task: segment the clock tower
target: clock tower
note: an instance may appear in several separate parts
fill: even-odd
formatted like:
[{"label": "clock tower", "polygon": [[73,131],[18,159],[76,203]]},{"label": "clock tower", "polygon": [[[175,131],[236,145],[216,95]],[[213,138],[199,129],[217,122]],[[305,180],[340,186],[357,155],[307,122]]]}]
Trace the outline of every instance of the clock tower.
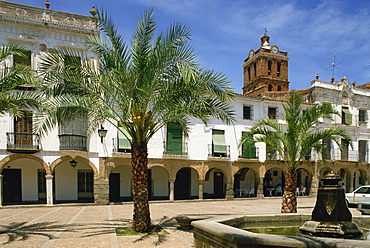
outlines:
[{"label": "clock tower", "polygon": [[258,50],[250,49],[248,57],[244,61],[243,65],[242,65],[244,73],[244,80],[243,95],[255,97],[274,98],[274,95],[289,91],[288,72],[288,52],[280,51],[278,46],[274,45],[270,46],[270,37],[265,34],[261,37],[261,45]]}]

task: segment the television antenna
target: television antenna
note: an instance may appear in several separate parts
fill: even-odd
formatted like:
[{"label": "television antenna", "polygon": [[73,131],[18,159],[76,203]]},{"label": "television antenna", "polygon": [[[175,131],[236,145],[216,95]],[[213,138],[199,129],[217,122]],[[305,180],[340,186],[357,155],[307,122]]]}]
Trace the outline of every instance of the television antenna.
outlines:
[{"label": "television antenna", "polygon": [[333,62],[332,62],[330,67],[326,69],[331,69],[332,73],[332,76],[334,79],[335,75],[335,67],[339,64],[341,64],[341,62],[337,63],[339,62],[336,62],[336,53],[334,53],[333,58]]}]

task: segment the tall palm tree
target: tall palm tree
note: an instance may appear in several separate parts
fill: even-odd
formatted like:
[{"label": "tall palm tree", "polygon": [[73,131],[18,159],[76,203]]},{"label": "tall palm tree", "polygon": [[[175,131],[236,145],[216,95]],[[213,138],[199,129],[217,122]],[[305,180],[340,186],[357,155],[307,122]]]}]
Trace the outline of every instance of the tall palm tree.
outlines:
[{"label": "tall palm tree", "polygon": [[36,78],[34,72],[30,66],[20,64],[10,63],[10,56],[14,56],[25,57],[24,49],[20,44],[10,43],[0,48],[0,62],[1,66],[0,73],[0,116],[6,113],[10,113],[17,117],[23,113],[20,110],[36,108],[39,104],[41,99],[40,95],[33,91],[17,90],[20,85],[36,86]]},{"label": "tall palm tree", "polygon": [[283,193],[281,213],[293,213],[297,212],[297,200],[296,196],[297,178],[297,169],[305,155],[313,148],[320,152],[324,148],[323,139],[330,139],[334,141],[340,146],[340,142],[341,138],[347,140],[352,146],[351,139],[344,129],[336,126],[324,129],[318,128],[316,125],[321,117],[332,119],[332,115],[339,115],[339,113],[333,108],[331,104],[325,103],[314,105],[306,109],[302,110],[303,97],[293,90],[289,95],[288,101],[283,106],[285,113],[285,120],[286,124],[279,124],[276,120],[270,119],[265,119],[259,120],[257,124],[253,126],[241,142],[248,146],[256,142],[263,142],[272,149],[276,150],[281,156],[287,167],[287,171],[284,194]]},{"label": "tall palm tree", "polygon": [[134,203],[134,212],[132,226],[134,230],[143,232],[148,230],[151,224],[148,200],[148,142],[156,132],[169,123],[175,123],[179,125],[187,132],[187,124],[190,117],[200,118],[204,123],[208,123],[210,117],[219,119],[227,123],[233,122],[233,112],[230,101],[233,94],[228,81],[224,75],[202,67],[196,62],[197,58],[192,46],[188,43],[191,33],[187,27],[179,24],[174,24],[169,27],[168,31],[155,38],[156,23],[153,19],[153,10],[151,9],[144,13],[136,28],[130,46],[126,44],[118,33],[112,21],[105,12],[99,11],[96,16],[96,22],[101,31],[101,36],[89,36],[86,40],[86,49],[98,57],[99,61],[95,63],[81,59],[87,56],[70,49],[59,49],[45,57],[41,66],[41,71],[45,84],[45,92],[51,97],[50,104],[46,110],[48,114],[41,118],[40,130],[45,132],[51,128],[57,123],[62,124],[71,120],[75,115],[86,112],[89,116],[90,130],[96,129],[103,121],[109,122],[119,130],[131,143],[131,154],[132,188]]}]

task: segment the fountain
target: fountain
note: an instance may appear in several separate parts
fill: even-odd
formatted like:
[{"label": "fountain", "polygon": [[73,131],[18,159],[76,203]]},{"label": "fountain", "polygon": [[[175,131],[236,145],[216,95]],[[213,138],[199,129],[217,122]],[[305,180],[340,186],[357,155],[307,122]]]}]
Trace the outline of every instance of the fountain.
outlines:
[{"label": "fountain", "polygon": [[356,223],[352,222],[352,215],[346,203],[344,189],[337,184],[343,179],[331,172],[322,180],[322,187],[319,187],[316,204],[312,213],[312,220],[305,222],[303,226],[299,228],[302,232],[317,236],[330,237],[346,237],[359,236],[363,233],[358,227]]},{"label": "fountain", "polygon": [[[253,247],[257,248],[268,247],[334,247],[339,248],[358,247],[370,247],[370,241],[347,239],[340,239],[337,237],[354,237],[362,234],[356,223],[352,222],[352,215],[347,206],[345,200],[344,189],[337,185],[341,178],[330,172],[322,181],[323,186],[319,188],[315,207],[311,215],[294,214],[235,216],[226,216],[196,221],[192,222],[194,239],[194,247]],[[269,234],[256,233],[237,228],[248,223],[258,222],[277,223],[280,221],[287,222],[302,221],[303,225],[299,230],[310,235],[296,236]],[[362,218],[356,217],[356,222],[368,225],[370,224],[370,218]]]}]

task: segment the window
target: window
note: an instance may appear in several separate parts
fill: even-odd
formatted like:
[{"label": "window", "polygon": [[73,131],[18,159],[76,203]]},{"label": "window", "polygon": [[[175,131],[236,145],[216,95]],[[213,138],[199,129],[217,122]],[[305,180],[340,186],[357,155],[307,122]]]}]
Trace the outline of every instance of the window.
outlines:
[{"label": "window", "polygon": [[349,110],[348,107],[342,107],[342,124],[351,125],[352,123],[352,115]]},{"label": "window", "polygon": [[268,86],[268,91],[272,91],[273,89],[273,87],[270,83]]},{"label": "window", "polygon": [[331,155],[332,143],[331,139],[323,139],[322,141],[323,145],[322,152],[322,156],[324,160],[329,160],[331,159]]},{"label": "window", "polygon": [[279,61],[277,64],[277,77],[280,77],[281,73],[281,64]]},{"label": "window", "polygon": [[14,55],[13,58],[14,65],[15,64],[22,65],[31,67],[31,51],[27,50],[23,50],[22,52],[23,52],[25,56]]},{"label": "window", "polygon": [[268,75],[271,75],[272,66],[272,62],[270,61],[268,61]]},{"label": "window", "polygon": [[341,155],[341,160],[344,161],[348,161],[349,149],[349,145],[348,141],[347,141],[343,139],[341,141],[341,148],[342,146]]},{"label": "window", "polygon": [[167,134],[166,145],[166,149],[165,153],[168,155],[183,155],[183,132],[182,128],[178,125],[169,123],[167,126]]},{"label": "window", "polygon": [[33,143],[33,137],[32,133],[33,131],[33,127],[32,129],[33,123],[32,112],[28,111],[23,111],[23,115],[14,118],[14,134],[15,132],[14,139],[15,145],[16,145],[20,148],[25,148],[32,147]]},{"label": "window", "polygon": [[89,199],[93,198],[94,177],[94,175],[93,171],[89,170],[78,170],[77,175],[78,173],[78,199]]},{"label": "window", "polygon": [[275,107],[269,107],[268,110],[268,118],[271,119],[277,119],[277,108]]},{"label": "window", "polygon": [[367,120],[366,114],[366,110],[362,109],[360,109],[359,112],[359,122],[366,122]]},{"label": "window", "polygon": [[88,122],[87,117],[83,116],[80,116],[75,118],[75,119],[64,125],[59,127],[59,149],[62,150],[72,150],[87,151],[87,136],[86,138],[87,122]]},{"label": "window", "polygon": [[[255,144],[251,145],[251,146],[243,144],[242,147],[242,152],[241,157],[244,158],[254,159],[257,158],[256,151],[256,149]],[[242,140],[246,139],[247,137],[247,132],[242,132]],[[248,137],[251,138],[252,140],[252,137]]]},{"label": "window", "polygon": [[252,106],[248,106],[244,105],[243,108],[243,119],[252,120],[252,114],[253,110]]},{"label": "window", "polygon": [[130,140],[126,137],[130,137],[128,135],[128,133],[123,127],[119,127],[118,134],[118,152],[130,153],[131,151],[131,147]]},{"label": "window", "polygon": [[225,140],[224,130],[212,130],[212,156],[226,157],[227,155],[227,146]]},{"label": "window", "polygon": [[361,162],[362,162],[366,163],[367,161],[367,141],[365,140],[359,140],[358,146],[359,160]]}]

